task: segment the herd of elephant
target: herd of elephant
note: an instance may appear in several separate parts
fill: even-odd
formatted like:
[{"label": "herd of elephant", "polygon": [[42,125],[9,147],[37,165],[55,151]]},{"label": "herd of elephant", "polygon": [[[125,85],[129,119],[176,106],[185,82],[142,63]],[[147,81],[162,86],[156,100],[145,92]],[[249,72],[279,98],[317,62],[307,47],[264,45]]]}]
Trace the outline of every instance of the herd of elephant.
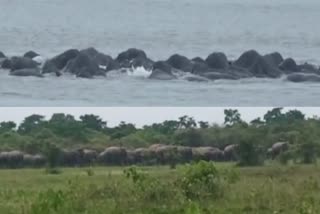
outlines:
[{"label": "herd of elephant", "polygon": [[[207,161],[237,161],[238,144],[233,144],[226,146],[223,150],[213,147],[198,147],[176,146],[170,145],[154,144],[147,148],[139,148],[131,150],[114,146],[106,148],[104,151],[100,152],[90,149],[62,150],[59,155],[57,164],[61,166],[67,166],[71,167],[97,165],[131,165],[136,164],[153,165],[185,163],[192,161],[206,160]],[[9,152],[0,152],[0,167],[5,168],[34,167],[44,167],[47,163],[47,158],[43,155],[38,154],[34,155],[27,154],[20,151],[11,151]],[[268,154],[273,158],[288,148],[288,144],[285,142],[279,142],[272,145],[272,147],[268,149]]]},{"label": "herd of elephant", "polygon": [[33,51],[29,51],[22,56],[7,57],[0,51],[0,66],[1,68],[10,70],[10,75],[21,76],[32,76],[43,77],[43,74],[52,73],[59,76],[65,73],[70,73],[83,78],[91,78],[98,75],[106,75],[109,71],[114,70],[122,71],[138,67],[143,67],[150,72],[149,79],[168,80],[176,79],[179,73],[191,73],[184,78],[189,81],[205,81],[223,79],[237,80],[237,79],[254,77],[263,78],[279,78],[285,74],[287,80],[294,82],[320,82],[320,68],[315,65],[307,63],[301,64],[297,64],[295,60],[291,58],[284,59],[280,53],[276,52],[265,55],[261,55],[257,51],[253,50],[246,51],[237,59],[233,61],[228,60],[225,54],[221,52],[215,52],[211,54],[205,59],[198,57],[191,59],[181,55],[175,54],[163,61],[154,61],[148,57],[144,51],[136,48],[131,48],[121,53],[115,58],[100,52],[93,47],[81,50],[70,49],[50,59],[45,60],[37,53]]}]

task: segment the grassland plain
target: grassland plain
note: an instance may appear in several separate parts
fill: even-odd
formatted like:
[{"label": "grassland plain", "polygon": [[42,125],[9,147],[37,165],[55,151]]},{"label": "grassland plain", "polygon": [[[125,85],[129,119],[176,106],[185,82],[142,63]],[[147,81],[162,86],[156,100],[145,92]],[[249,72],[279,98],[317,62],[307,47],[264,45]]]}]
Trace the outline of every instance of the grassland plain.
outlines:
[{"label": "grassland plain", "polygon": [[[314,165],[291,165],[287,166],[269,165],[258,167],[238,168],[230,164],[219,163],[214,165],[220,176],[227,171],[228,175],[218,186],[215,174],[214,183],[208,182],[208,178],[212,180],[212,175],[203,180],[203,186],[193,181],[184,186],[180,184],[185,183],[188,175],[184,173],[185,166],[177,166],[176,170],[165,166],[157,167],[140,167],[136,168],[120,167],[67,168],[62,168],[60,174],[53,175],[47,174],[41,169],[0,170],[0,214],[68,214],[83,213],[87,214],[130,213],[144,214],[157,213],[181,213],[194,214],[219,213],[223,214],[232,213],[236,214],[243,213],[263,213],[313,214],[320,213],[320,166]],[[187,189],[192,195],[187,195]]]}]

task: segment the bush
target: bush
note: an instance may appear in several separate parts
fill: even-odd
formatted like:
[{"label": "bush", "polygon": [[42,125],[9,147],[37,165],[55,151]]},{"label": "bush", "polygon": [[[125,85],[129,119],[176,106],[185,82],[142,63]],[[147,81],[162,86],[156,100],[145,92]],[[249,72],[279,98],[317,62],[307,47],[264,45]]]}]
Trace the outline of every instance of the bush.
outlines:
[{"label": "bush", "polygon": [[174,140],[176,144],[184,146],[188,146],[195,147],[204,145],[204,141],[203,136],[199,130],[192,128],[191,129],[181,130],[177,131],[174,136]]},{"label": "bush", "polygon": [[290,160],[294,158],[293,157],[292,151],[288,150],[289,151],[285,151],[281,153],[280,154],[278,157],[279,162],[283,165],[287,165]]},{"label": "bush", "polygon": [[165,204],[173,200],[177,202],[179,197],[179,193],[172,183],[168,182],[161,182],[160,179],[149,176],[147,173],[139,172],[136,167],[131,167],[123,171],[126,178],[133,182],[133,188],[132,197],[145,202],[151,203],[155,203],[157,204],[161,202]]},{"label": "bush", "polygon": [[56,168],[47,167],[45,170],[45,173],[48,174],[54,174],[52,175],[57,174],[61,174],[62,172],[60,169]]},{"label": "bush", "polygon": [[185,166],[182,170],[182,175],[178,180],[178,184],[181,188],[185,195],[189,199],[199,199],[203,197],[219,197],[222,193],[222,184],[220,176],[218,171],[212,162],[200,161],[200,162]]},{"label": "bush", "polygon": [[31,213],[34,214],[56,213],[62,208],[63,208],[66,202],[66,195],[60,190],[57,191],[50,189],[49,190],[45,192],[41,192],[38,196],[36,202],[32,204],[31,209]]},{"label": "bush", "polygon": [[48,164],[48,168],[56,168],[59,164],[61,157],[61,151],[56,145],[52,144],[47,144],[45,150],[45,155],[47,159]]},{"label": "bush", "polygon": [[91,168],[89,168],[85,170],[87,175],[91,177],[91,176],[95,176],[93,175],[95,174],[93,169]]},{"label": "bush", "polygon": [[300,145],[298,151],[300,158],[302,159],[302,163],[307,164],[315,163],[316,162],[319,150],[319,145],[311,141],[312,142],[307,142]]},{"label": "bush", "polygon": [[238,148],[239,160],[238,165],[241,166],[254,166],[263,165],[264,159],[263,153],[254,143],[249,140],[242,140],[239,144]]}]

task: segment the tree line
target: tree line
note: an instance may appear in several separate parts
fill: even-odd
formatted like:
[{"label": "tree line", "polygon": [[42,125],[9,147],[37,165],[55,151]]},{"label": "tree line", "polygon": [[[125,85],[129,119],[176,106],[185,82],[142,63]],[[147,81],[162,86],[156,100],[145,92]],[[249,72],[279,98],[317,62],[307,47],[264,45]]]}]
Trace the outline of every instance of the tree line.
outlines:
[{"label": "tree line", "polygon": [[[114,127],[109,127],[106,121],[96,115],[90,114],[83,115],[78,119],[71,115],[60,113],[53,114],[51,118],[47,120],[43,115],[34,114],[26,117],[19,125],[12,121],[4,121],[0,123],[0,151],[5,152],[16,150],[31,154],[45,154],[48,158],[48,148],[56,148],[61,150],[90,149],[101,152],[110,147],[117,147],[129,149],[148,148],[155,144],[188,147],[210,147],[217,148],[223,151],[228,145],[237,145],[238,157],[239,164],[248,165],[255,165],[263,163],[266,158],[274,159],[276,154],[278,159],[284,163],[291,160],[307,163],[315,162],[319,154],[320,136],[320,119],[316,117],[308,118],[299,110],[292,110],[284,112],[282,108],[273,108],[260,117],[248,122],[242,120],[241,115],[237,109],[224,109],[224,124],[211,124],[206,121],[197,121],[193,118],[188,116],[182,116],[176,120],[167,120],[160,123],[156,123],[138,128],[134,124],[123,122]],[[272,149],[276,142],[285,142],[286,147],[281,147],[281,152]]]}]

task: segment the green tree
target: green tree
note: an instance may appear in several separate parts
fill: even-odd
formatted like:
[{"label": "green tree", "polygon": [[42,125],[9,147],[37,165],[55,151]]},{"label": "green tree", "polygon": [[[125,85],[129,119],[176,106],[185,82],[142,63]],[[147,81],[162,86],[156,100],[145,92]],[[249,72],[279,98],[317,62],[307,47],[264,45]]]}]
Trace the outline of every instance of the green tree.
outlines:
[{"label": "green tree", "polygon": [[137,130],[134,124],[128,123],[123,122],[125,121],[121,121],[119,125],[116,127],[108,129],[112,139],[119,139],[127,136],[136,132]]},{"label": "green tree", "polygon": [[237,109],[225,109],[224,112],[225,115],[224,124],[231,126],[242,122],[241,118],[241,114],[239,113]]},{"label": "green tree", "polygon": [[206,129],[209,128],[209,123],[205,121],[199,121],[198,123],[200,128],[202,129]]},{"label": "green tree", "polygon": [[75,120],[75,118],[71,115],[60,113],[55,113],[57,114],[53,114],[51,118],[48,122],[48,128],[53,131],[53,133],[57,135],[57,136],[66,137],[70,137],[74,139],[75,140],[82,142],[86,142],[87,140],[87,132],[84,125],[79,121]]},{"label": "green tree", "polygon": [[260,117],[259,117],[255,119],[250,122],[251,125],[258,127],[264,125],[264,123],[261,119]]},{"label": "green tree", "polygon": [[44,123],[44,116],[35,114],[32,115],[27,117],[26,117],[22,123],[20,125],[18,129],[18,132],[22,134],[28,134],[35,130],[39,129]]},{"label": "green tree", "polygon": [[308,164],[315,163],[317,159],[319,152],[319,144],[316,143],[312,141],[307,142],[303,143],[298,147],[298,153],[301,158],[301,159],[303,163]]},{"label": "green tree", "polygon": [[16,127],[16,123],[15,123],[11,121],[7,121],[9,122],[0,122],[0,133],[11,131],[13,131]]},{"label": "green tree", "polygon": [[238,144],[237,151],[239,159],[238,165],[241,166],[253,166],[262,165],[264,160],[264,155],[260,148],[259,147],[256,142],[254,142],[255,137],[249,136],[251,137],[246,137],[242,139],[240,139],[240,143]]},{"label": "green tree", "polygon": [[62,152],[61,151],[56,145],[49,143],[47,144],[46,145],[45,150],[44,152],[47,160],[48,166],[49,169],[53,169],[57,167],[60,164]]},{"label": "green tree", "polygon": [[80,116],[80,118],[82,122],[85,126],[85,127],[98,131],[104,130],[102,129],[106,128],[107,123],[104,121],[98,116],[91,114],[88,114]]},{"label": "green tree", "polygon": [[189,117],[185,115],[180,117],[179,118],[179,127],[183,129],[183,128],[187,129],[189,128],[193,128],[197,127],[197,124],[193,117]]},{"label": "green tree", "polygon": [[161,134],[168,135],[172,135],[177,129],[178,131],[179,125],[179,121],[171,120],[167,120],[162,123],[155,123],[150,126],[144,126],[143,129],[146,130],[157,132]]},{"label": "green tree", "polygon": [[202,135],[198,129],[190,128],[191,129],[180,130],[175,134],[174,139],[175,143],[179,145],[195,147],[204,145],[204,140]]},{"label": "green tree", "polygon": [[264,116],[264,119],[267,124],[277,122],[275,123],[280,122],[284,119],[284,115],[282,113],[283,108],[273,108],[273,109],[268,111]]},{"label": "green tree", "polygon": [[288,111],[286,114],[285,112],[285,117],[288,122],[298,121],[302,121],[305,120],[305,116],[301,111],[297,110],[292,110]]}]

